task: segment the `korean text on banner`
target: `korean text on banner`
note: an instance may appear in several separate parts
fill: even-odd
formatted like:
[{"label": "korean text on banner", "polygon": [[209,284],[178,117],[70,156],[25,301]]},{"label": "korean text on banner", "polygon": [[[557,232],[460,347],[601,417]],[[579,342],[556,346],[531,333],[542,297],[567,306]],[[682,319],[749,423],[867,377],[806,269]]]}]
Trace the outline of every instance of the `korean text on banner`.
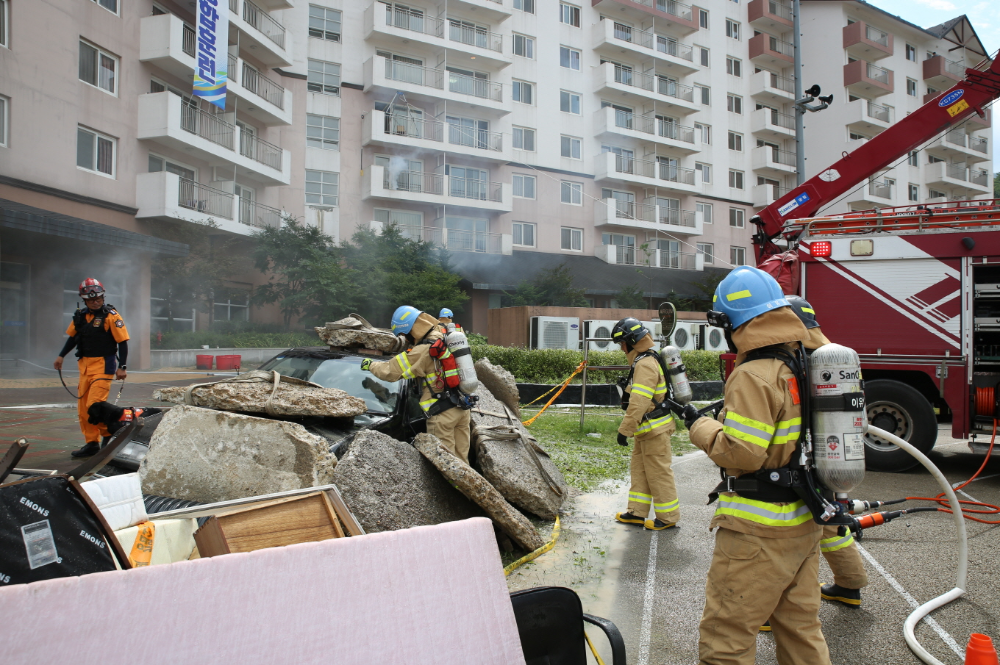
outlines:
[{"label": "korean text on banner", "polygon": [[198,0],[197,31],[197,59],[194,77],[194,95],[206,100],[225,110],[226,102],[228,55],[228,38],[229,8],[225,0]]}]

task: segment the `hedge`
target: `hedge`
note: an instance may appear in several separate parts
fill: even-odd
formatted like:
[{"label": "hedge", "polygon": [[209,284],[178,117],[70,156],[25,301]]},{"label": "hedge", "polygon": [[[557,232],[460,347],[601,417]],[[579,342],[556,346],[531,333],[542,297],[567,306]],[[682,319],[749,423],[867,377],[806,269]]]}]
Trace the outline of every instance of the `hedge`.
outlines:
[{"label": "hedge", "polygon": [[151,346],[152,350],[163,349],[197,349],[207,344],[212,348],[287,348],[299,346],[323,346],[323,342],[315,333],[299,332],[245,332],[231,333],[212,331],[200,331],[196,332],[164,332],[159,343],[155,334],[151,335]]},{"label": "hedge", "polygon": [[[487,358],[493,364],[502,366],[513,374],[517,381],[527,383],[558,383],[564,381],[584,358],[581,351],[561,350],[531,350],[518,347],[504,347],[489,345],[473,345],[472,352],[474,359]],[[722,380],[719,369],[719,353],[711,351],[682,351],[681,356],[686,366],[689,380],[696,381]],[[591,351],[588,355],[589,365],[627,365],[626,353],[618,351]],[[588,382],[601,383],[613,383],[622,375],[622,371],[588,371]],[[581,377],[577,375],[573,382],[579,382]]]}]

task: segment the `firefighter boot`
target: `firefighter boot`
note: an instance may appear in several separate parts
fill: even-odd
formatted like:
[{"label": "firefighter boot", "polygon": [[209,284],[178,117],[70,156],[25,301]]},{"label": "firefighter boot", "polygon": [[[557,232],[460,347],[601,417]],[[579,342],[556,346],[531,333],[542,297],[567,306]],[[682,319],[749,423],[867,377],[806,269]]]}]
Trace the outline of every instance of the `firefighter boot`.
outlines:
[{"label": "firefighter boot", "polygon": [[630,510],[629,512],[620,513],[616,513],[615,518],[616,521],[627,524],[643,525],[646,520],[633,514]]},{"label": "firefighter boot", "polygon": [[644,528],[647,530],[662,530],[670,528],[678,529],[679,527],[676,522],[672,523],[666,523],[657,518],[651,520],[647,519],[644,523]]},{"label": "firefighter boot", "polygon": [[71,456],[75,458],[91,457],[92,456],[99,452],[101,445],[97,442],[88,442],[85,446],[71,452]]},{"label": "firefighter boot", "polygon": [[821,597],[824,599],[839,602],[851,606],[856,607],[861,605],[861,600],[860,589],[852,589],[841,587],[834,583],[821,585]]}]

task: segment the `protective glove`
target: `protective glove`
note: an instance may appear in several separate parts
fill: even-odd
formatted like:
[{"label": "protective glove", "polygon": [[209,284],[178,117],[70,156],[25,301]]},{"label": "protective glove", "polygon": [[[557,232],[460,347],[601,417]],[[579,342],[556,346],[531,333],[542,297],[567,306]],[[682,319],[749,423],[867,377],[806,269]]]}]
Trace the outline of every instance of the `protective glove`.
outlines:
[{"label": "protective glove", "polygon": [[370,371],[370,366],[373,361],[368,358],[362,360],[360,367],[362,371]]},{"label": "protective glove", "polygon": [[684,407],[681,416],[684,421],[686,428],[690,429],[694,422],[703,416],[694,405],[689,404]]},{"label": "protective glove", "polygon": [[618,433],[617,438],[617,443],[622,446],[627,446],[629,442],[628,441],[628,437],[620,433]]}]

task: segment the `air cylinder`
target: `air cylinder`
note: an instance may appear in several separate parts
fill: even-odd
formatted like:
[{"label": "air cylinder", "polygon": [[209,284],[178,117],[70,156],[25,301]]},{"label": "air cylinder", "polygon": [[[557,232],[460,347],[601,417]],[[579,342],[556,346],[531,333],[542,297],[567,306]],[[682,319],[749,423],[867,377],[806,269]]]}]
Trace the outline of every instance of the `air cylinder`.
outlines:
[{"label": "air cylinder", "polygon": [[835,493],[848,493],[863,480],[865,471],[865,450],[864,431],[868,428],[859,357],[853,349],[835,344],[827,344],[815,350],[809,360],[813,453],[818,478],[822,484]]},{"label": "air cylinder", "polygon": [[466,394],[472,394],[478,389],[479,383],[467,337],[454,323],[449,323],[447,327],[446,342],[451,353],[455,357],[460,379],[459,389]]},{"label": "air cylinder", "polygon": [[686,369],[681,358],[680,351],[677,347],[668,345],[661,348],[660,354],[666,366],[667,376],[672,388],[674,401],[680,404],[687,404],[693,399],[692,389],[686,374]]}]

